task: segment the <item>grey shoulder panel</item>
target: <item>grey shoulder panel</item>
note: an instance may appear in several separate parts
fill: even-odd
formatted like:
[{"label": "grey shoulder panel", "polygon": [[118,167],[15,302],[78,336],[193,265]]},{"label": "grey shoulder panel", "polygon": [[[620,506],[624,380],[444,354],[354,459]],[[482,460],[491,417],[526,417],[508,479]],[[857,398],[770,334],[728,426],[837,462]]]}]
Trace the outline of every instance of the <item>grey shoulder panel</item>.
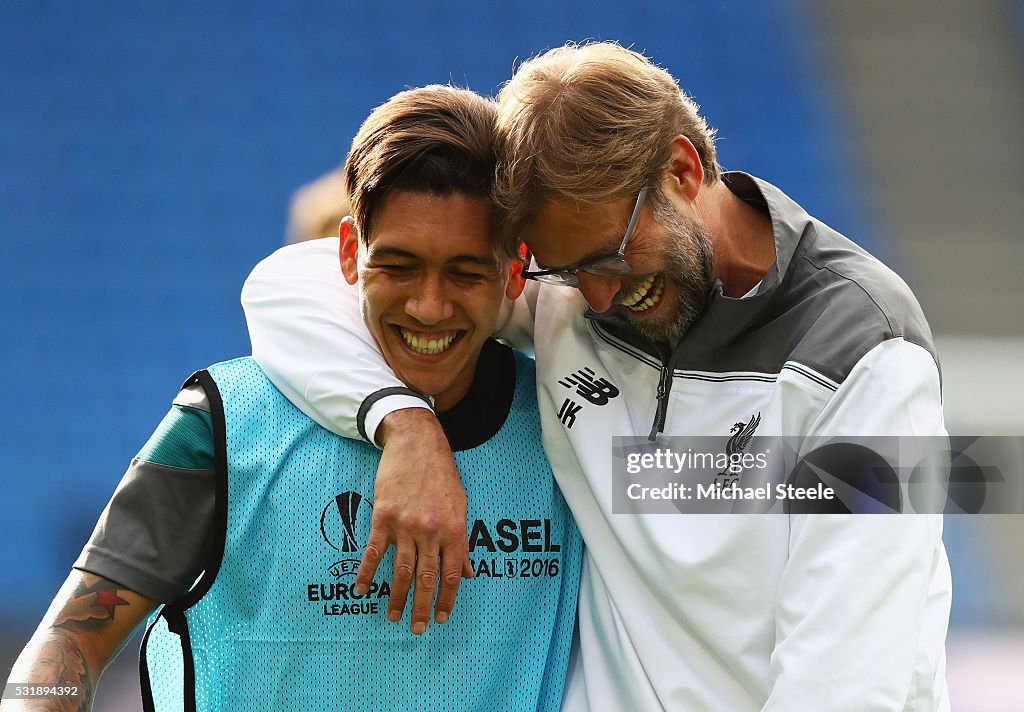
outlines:
[{"label": "grey shoulder panel", "polygon": [[841,383],[862,357],[884,341],[900,338],[926,349],[938,363],[931,332],[920,306],[907,284],[893,271],[854,243],[815,220],[805,245],[798,251],[782,288],[798,325],[794,335],[796,339],[789,360],[800,362]]},{"label": "grey shoulder panel", "polygon": [[719,284],[712,292],[704,315],[691,328],[673,356],[673,367],[717,372],[746,371],[778,374],[786,362],[798,362],[840,384],[864,355],[886,340],[898,337],[927,349],[936,360],[931,332],[916,298],[898,275],[853,242],[811,216],[774,186],[745,177],[733,177],[733,185],[750,192],[754,186],[764,197],[764,204],[770,212],[775,236],[777,260],[756,295],[742,299],[726,298]]},{"label": "grey shoulder panel", "polygon": [[779,373],[787,362],[797,362],[840,384],[864,355],[883,342],[898,337],[926,348],[936,359],[930,331],[919,305],[905,283],[893,272],[849,240],[816,221],[807,226],[781,283],[774,290],[746,299],[731,299],[722,295],[719,287],[712,296],[705,317],[693,326],[673,358],[673,368],[720,372]]},{"label": "grey shoulder panel", "polygon": [[147,597],[160,602],[171,602],[190,587],[204,567],[209,539],[213,532],[214,503],[216,495],[214,470],[194,470],[170,467],[140,460],[133,460],[112,498],[103,512],[90,539],[74,566],[119,583]]}]

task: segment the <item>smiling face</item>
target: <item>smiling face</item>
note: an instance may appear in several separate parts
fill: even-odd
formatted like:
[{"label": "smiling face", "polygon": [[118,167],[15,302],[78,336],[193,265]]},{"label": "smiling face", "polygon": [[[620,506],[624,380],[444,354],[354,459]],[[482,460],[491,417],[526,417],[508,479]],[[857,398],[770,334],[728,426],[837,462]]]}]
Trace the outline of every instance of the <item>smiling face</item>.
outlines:
[{"label": "smiling face", "polygon": [[[579,272],[579,289],[595,311],[619,310],[641,334],[654,341],[670,341],[681,337],[703,310],[711,282],[713,255],[711,235],[704,223],[695,215],[687,215],[669,201],[667,207],[654,213],[645,205],[625,251],[625,258],[634,271],[625,277],[598,276]],[[546,269],[571,267],[614,254],[621,241],[635,197],[594,206],[579,206],[574,201],[563,199],[549,203],[526,232],[526,241],[539,265]]]},{"label": "smiling face", "polygon": [[517,273],[510,276],[509,260],[496,257],[491,238],[490,205],[486,199],[454,194],[443,197],[429,193],[393,189],[376,210],[368,245],[359,241],[349,221],[342,224],[341,268],[349,284],[359,284],[362,316],[389,366],[412,389],[434,397],[437,410],[448,410],[464,396],[471,385],[482,346],[494,330],[504,297],[516,298],[524,285]]}]

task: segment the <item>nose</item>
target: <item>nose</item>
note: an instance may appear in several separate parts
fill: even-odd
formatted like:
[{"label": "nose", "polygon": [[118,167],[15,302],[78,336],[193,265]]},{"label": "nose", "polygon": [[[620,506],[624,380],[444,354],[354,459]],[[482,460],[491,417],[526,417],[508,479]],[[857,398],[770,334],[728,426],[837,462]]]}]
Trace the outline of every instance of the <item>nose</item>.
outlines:
[{"label": "nose", "polygon": [[444,285],[440,279],[427,278],[419,282],[413,293],[408,296],[405,307],[406,312],[422,324],[431,325],[444,321],[453,315],[453,306],[445,291]]},{"label": "nose", "polygon": [[592,275],[581,271],[577,276],[579,283],[579,288],[591,308],[597,312],[603,312],[610,309],[621,287],[621,279],[617,277]]}]

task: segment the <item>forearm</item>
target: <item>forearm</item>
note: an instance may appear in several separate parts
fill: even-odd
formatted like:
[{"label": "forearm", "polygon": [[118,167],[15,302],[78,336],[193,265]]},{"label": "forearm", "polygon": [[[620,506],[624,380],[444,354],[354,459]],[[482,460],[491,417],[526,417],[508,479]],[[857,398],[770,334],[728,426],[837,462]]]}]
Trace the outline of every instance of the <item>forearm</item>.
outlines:
[{"label": "forearm", "polygon": [[[91,710],[99,676],[102,671],[100,663],[91,655],[77,634],[58,627],[50,626],[37,630],[17,660],[8,679],[7,694],[14,696],[3,699],[2,712],[80,711]],[[61,692],[64,694],[30,694],[37,692]],[[36,690],[19,688],[42,688]]]},{"label": "forearm", "polygon": [[[8,680],[8,699],[4,699],[2,712],[28,710],[91,710],[99,676],[124,646],[137,626],[156,606],[155,602],[100,576],[77,570],[71,573],[58,593],[43,620],[19,657]],[[72,688],[74,695],[56,696],[29,696],[11,686]]]},{"label": "forearm", "polygon": [[388,618],[394,622],[401,619],[410,587],[416,581],[411,616],[411,631],[418,634],[426,631],[435,588],[438,584],[435,621],[444,623],[451,613],[462,575],[473,576],[468,554],[466,495],[444,431],[431,411],[420,409],[404,409],[392,413],[383,419],[377,432],[383,451],[374,488],[374,504],[371,530],[356,584],[357,592],[366,591],[383,556],[391,544],[396,544]]},{"label": "forearm", "polygon": [[421,408],[408,408],[392,412],[382,419],[376,433],[376,439],[379,445],[383,447],[389,443],[396,444],[400,439],[404,439],[409,445],[416,444],[426,447],[445,447],[447,443],[442,429],[435,415],[430,410]]}]

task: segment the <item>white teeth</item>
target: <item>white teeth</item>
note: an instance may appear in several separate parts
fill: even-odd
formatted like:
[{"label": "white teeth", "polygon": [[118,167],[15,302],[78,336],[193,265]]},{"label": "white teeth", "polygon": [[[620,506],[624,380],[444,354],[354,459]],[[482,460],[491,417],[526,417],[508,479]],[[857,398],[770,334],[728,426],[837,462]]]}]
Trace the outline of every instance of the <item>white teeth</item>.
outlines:
[{"label": "white teeth", "polygon": [[404,329],[400,329],[401,335],[406,342],[415,352],[427,355],[435,355],[448,349],[456,337],[455,333],[443,337],[430,339],[418,336]]},{"label": "white teeth", "polygon": [[[664,290],[664,280],[653,275],[643,281],[632,294],[620,299],[619,303],[628,308],[634,312],[640,312],[645,311],[657,303]],[[657,285],[652,294],[650,290],[657,281]]]},{"label": "white teeth", "polygon": [[632,294],[620,299],[620,304],[628,307],[632,307],[646,297],[648,292],[655,280],[655,276],[653,275],[643,281]]}]

